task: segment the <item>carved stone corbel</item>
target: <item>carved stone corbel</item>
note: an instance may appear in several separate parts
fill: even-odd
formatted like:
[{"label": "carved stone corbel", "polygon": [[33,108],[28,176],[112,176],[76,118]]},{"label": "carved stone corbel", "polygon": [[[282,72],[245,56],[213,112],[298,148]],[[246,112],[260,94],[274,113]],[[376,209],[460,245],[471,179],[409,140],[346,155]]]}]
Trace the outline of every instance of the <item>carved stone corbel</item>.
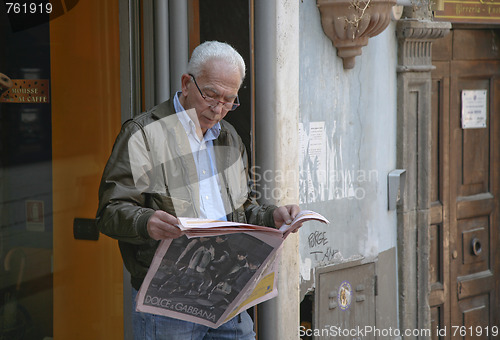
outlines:
[{"label": "carved stone corbel", "polygon": [[391,9],[396,4],[396,0],[317,0],[317,5],[320,11],[322,26],[325,33],[333,43],[337,50],[337,55],[343,59],[343,63],[344,69],[352,69],[355,64],[355,57],[362,54],[361,48],[367,45],[369,38],[377,35],[384,31],[389,24],[391,19]]},{"label": "carved stone corbel", "polygon": [[432,42],[443,37],[449,33],[452,25],[448,22],[437,22],[426,20],[408,19],[404,19],[397,22],[397,35],[399,43],[398,50],[398,72],[415,72],[430,71],[435,68],[432,65]]}]

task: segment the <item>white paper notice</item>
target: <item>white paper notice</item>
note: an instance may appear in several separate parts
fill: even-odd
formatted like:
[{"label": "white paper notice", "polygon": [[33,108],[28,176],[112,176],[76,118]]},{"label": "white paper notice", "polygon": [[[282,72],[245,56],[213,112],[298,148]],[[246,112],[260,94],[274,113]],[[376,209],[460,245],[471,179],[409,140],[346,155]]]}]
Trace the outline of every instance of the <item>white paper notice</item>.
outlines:
[{"label": "white paper notice", "polygon": [[462,129],[479,128],[486,128],[487,112],[487,90],[462,90]]},{"label": "white paper notice", "polygon": [[311,122],[309,126],[309,156],[314,163],[317,171],[317,176],[319,183],[325,183],[326,179],[326,142],[325,121],[318,121],[316,122]]}]

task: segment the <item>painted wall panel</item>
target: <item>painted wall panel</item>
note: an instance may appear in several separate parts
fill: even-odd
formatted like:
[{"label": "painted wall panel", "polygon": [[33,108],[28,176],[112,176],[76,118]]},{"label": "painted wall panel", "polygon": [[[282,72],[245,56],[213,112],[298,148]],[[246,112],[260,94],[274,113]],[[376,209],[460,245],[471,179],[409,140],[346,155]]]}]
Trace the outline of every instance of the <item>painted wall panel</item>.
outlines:
[{"label": "painted wall panel", "polygon": [[387,174],[396,166],[396,80],[397,46],[394,21],[381,35],[370,39],[368,45],[362,49],[362,55],[357,57],[355,67],[351,70],[345,70],[334,46],[324,33],[321,26],[319,11],[314,1],[303,1],[300,5],[300,147],[299,155],[300,169],[300,207],[318,211],[332,222],[327,228],[318,223],[307,223],[300,232],[301,279],[310,287],[313,279],[312,268],[323,265],[340,262],[359,257],[374,258],[381,252],[396,246],[396,213],[387,209]]}]

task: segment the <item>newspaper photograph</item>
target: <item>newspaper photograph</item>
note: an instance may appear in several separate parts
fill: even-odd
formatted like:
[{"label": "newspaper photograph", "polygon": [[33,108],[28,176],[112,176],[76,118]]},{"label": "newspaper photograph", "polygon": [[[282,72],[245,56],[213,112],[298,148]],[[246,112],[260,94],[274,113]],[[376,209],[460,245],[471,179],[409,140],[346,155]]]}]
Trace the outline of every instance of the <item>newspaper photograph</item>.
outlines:
[{"label": "newspaper photograph", "polygon": [[138,295],[137,307],[138,311],[162,315],[194,322],[215,328],[238,313],[256,304],[276,296],[275,281],[276,280],[274,259],[283,239],[263,232],[248,232],[206,237],[187,238],[186,236],[176,239],[162,241]]}]

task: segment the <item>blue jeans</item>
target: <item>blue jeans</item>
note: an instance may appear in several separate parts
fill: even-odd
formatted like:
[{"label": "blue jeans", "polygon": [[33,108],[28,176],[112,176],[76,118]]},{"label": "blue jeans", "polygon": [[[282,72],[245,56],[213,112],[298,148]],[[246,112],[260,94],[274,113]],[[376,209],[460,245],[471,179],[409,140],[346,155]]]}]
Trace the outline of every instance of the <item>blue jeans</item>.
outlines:
[{"label": "blue jeans", "polygon": [[211,340],[246,340],[255,339],[255,334],[253,330],[253,322],[246,310],[215,329],[202,325],[194,323],[163,316],[139,312],[135,311],[136,305],[136,296],[138,292],[132,288],[132,319],[134,335],[134,340]]}]

